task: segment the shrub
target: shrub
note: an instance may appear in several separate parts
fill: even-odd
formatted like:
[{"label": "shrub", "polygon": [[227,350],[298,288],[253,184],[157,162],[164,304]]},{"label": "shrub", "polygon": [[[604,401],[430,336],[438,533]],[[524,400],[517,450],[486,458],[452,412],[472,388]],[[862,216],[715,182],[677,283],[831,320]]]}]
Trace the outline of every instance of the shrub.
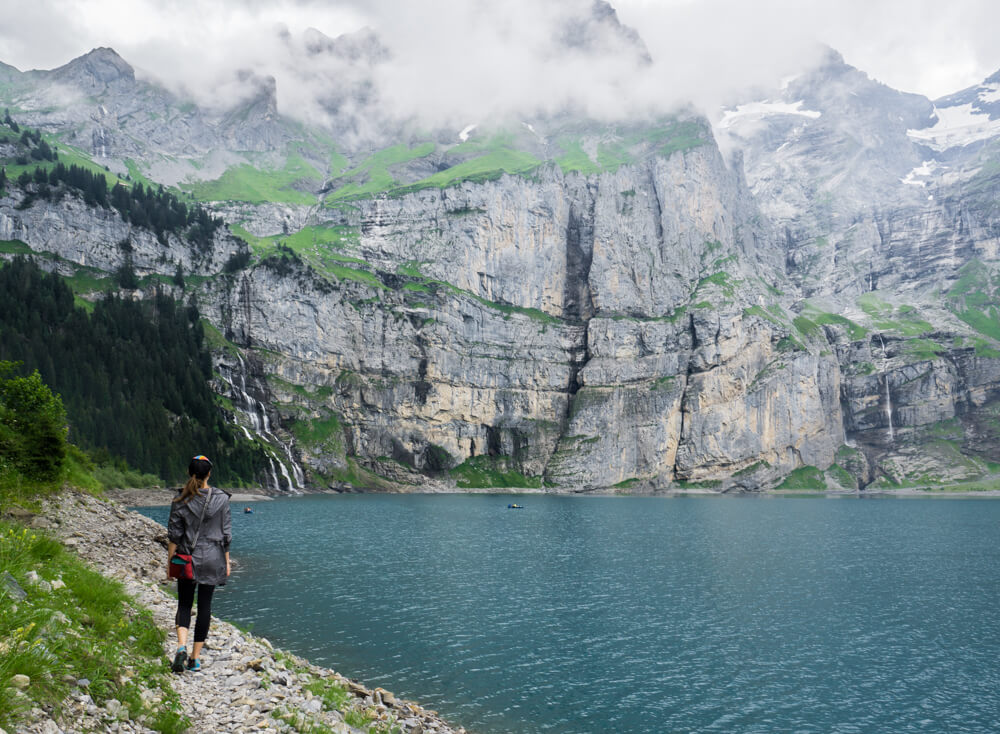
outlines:
[{"label": "shrub", "polygon": [[66,415],[61,398],[53,393],[43,382],[37,370],[26,377],[19,377],[14,374],[18,364],[9,362],[0,362],[0,456],[10,462],[28,478],[45,481],[56,479],[60,475],[66,455],[66,440],[67,428]]}]

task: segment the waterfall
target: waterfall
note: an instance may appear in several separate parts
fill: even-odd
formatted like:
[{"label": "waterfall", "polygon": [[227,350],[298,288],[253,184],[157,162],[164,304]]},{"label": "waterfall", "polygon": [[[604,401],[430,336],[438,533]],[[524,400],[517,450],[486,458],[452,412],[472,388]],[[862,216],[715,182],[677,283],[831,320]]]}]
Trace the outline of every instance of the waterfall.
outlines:
[{"label": "waterfall", "polygon": [[891,394],[887,369],[887,358],[884,341],[880,332],[879,335],[882,353],[882,373],[885,387],[886,412],[888,423],[888,437],[891,444],[894,440],[894,432],[892,418],[892,411]]},{"label": "waterfall", "polygon": [[[237,354],[238,368],[230,370],[229,379],[223,373],[220,378],[229,388],[230,397],[235,409],[234,422],[250,441],[255,437],[268,448],[269,476],[264,476],[269,490],[297,492],[305,488],[305,480],[304,471],[295,459],[291,446],[283,441],[274,433],[265,405],[250,394],[247,387],[247,365],[241,355]],[[245,422],[239,420],[238,416],[243,416]],[[249,424],[249,431],[244,422]]]}]

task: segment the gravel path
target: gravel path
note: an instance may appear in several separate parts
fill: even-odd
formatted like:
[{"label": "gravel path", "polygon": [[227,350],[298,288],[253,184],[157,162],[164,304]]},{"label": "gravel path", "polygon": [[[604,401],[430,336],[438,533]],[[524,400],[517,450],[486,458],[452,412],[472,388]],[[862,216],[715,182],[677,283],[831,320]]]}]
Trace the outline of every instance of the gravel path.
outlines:
[{"label": "gravel path", "polygon": [[[337,734],[368,732],[372,723],[377,731],[405,734],[464,734],[464,729],[451,727],[435,713],[378,688],[373,690],[295,656],[274,649],[268,640],[245,633],[228,623],[214,618],[202,659],[202,671],[177,674],[174,686],[181,699],[184,713],[192,722],[191,732],[331,731]],[[103,501],[78,492],[66,492],[46,504],[42,514],[30,519],[33,526],[46,529],[88,561],[100,561],[107,575],[122,581],[128,592],[153,613],[157,624],[169,633],[164,648],[165,666],[174,649],[173,620],[177,602],[164,591],[166,531],[161,525],[112,501]],[[24,732],[51,734],[82,731],[149,732],[140,722],[127,720],[127,710],[96,706],[84,692],[74,696],[61,723],[36,719]],[[372,720],[361,729],[348,725],[342,712],[327,705],[305,687],[321,688],[321,682],[336,682],[348,690],[348,718],[357,724],[363,712]]]}]

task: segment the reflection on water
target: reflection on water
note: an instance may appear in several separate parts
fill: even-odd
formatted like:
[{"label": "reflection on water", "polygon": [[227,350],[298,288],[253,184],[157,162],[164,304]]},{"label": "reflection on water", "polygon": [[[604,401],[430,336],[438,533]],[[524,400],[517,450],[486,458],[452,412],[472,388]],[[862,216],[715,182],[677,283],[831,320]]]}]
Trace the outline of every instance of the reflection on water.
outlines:
[{"label": "reflection on water", "polygon": [[[257,504],[255,514],[234,513],[234,552],[240,567],[216,604],[217,612],[320,664],[415,700],[480,734],[495,732],[622,733],[699,732],[993,732],[1000,713],[1000,605],[1000,501],[876,501],[769,498],[590,498],[535,496],[517,499],[526,509],[509,511],[510,497],[477,495],[348,495],[299,497]],[[166,508],[143,510],[163,523]]]}]

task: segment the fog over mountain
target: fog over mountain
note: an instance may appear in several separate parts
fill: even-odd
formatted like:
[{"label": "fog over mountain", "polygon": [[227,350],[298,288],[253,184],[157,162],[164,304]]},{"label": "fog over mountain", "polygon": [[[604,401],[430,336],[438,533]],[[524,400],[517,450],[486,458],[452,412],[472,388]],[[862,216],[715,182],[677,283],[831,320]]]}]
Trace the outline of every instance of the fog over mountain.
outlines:
[{"label": "fog over mountain", "polygon": [[[257,93],[246,72],[275,79],[278,111],[317,124],[340,112],[368,118],[414,119],[423,126],[461,126],[502,116],[529,117],[571,109],[597,119],[620,120],[672,111],[689,103],[709,112],[746,89],[809,70],[823,58],[822,45],[836,47],[849,61],[896,88],[937,96],[977,82],[1000,65],[990,32],[1000,20],[996,4],[981,0],[942,3],[897,0],[826,2],[703,0],[627,0],[613,8],[594,0],[510,1],[413,0],[409,2],[286,0],[267,2],[113,3],[100,0],[16,2],[7,14],[19,20],[0,28],[0,58],[21,68],[52,68],[97,46],[112,46],[136,68],[138,76],[155,80],[204,106],[231,107]],[[323,41],[347,35],[340,49]],[[344,93],[365,88],[366,96]],[[341,104],[331,112],[331,96]]]}]

